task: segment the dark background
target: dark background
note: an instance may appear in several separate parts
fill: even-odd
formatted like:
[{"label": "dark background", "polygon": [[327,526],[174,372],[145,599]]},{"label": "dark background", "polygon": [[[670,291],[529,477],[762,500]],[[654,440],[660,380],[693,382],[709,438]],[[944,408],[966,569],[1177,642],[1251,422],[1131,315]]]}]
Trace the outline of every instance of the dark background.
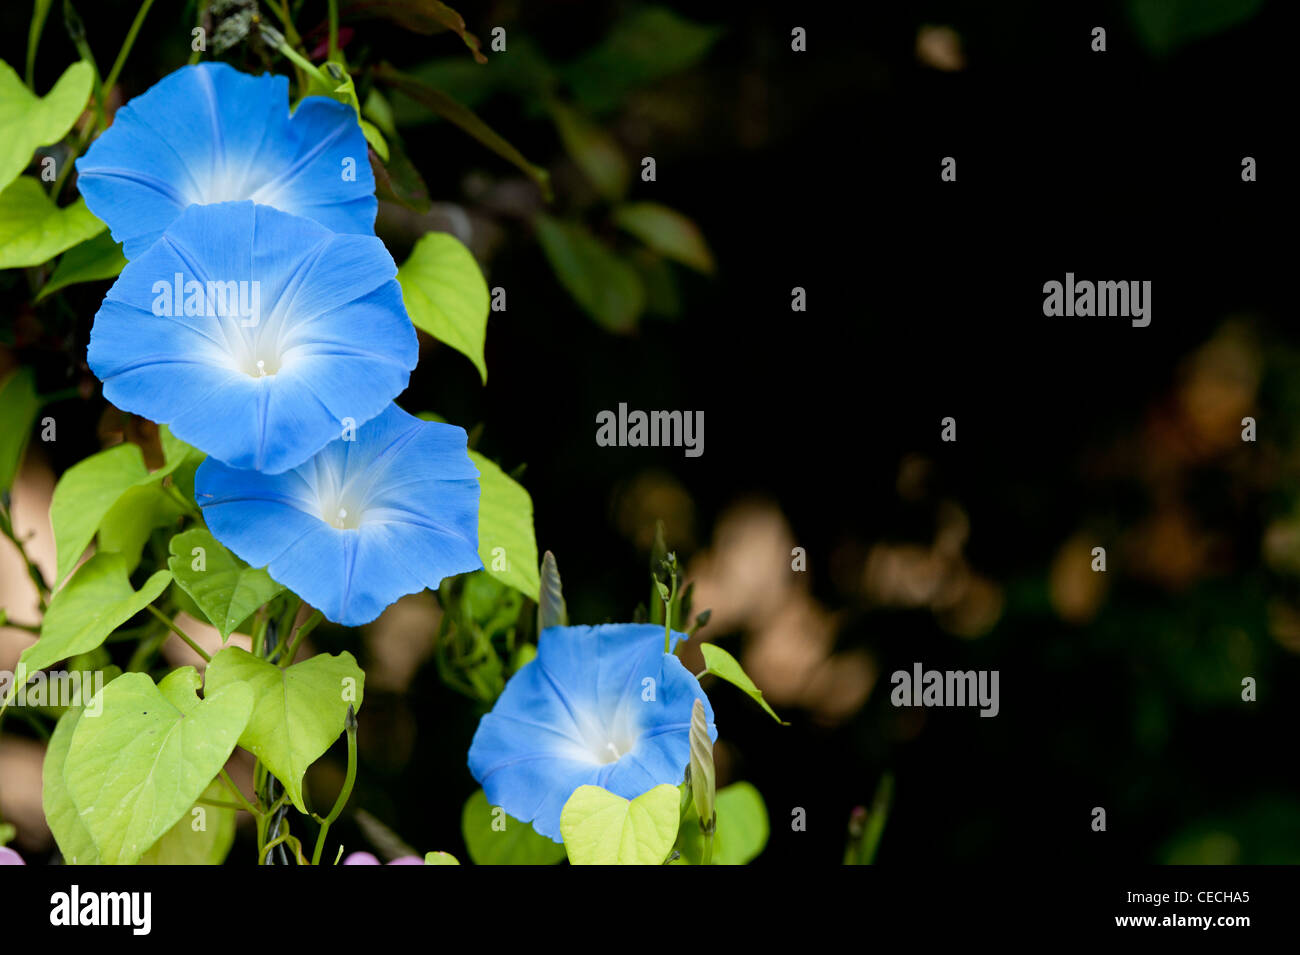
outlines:
[{"label": "dark background", "polygon": [[[1129,4],[1024,2],[777,5],[746,3],[668,4],[682,15],[726,30],[701,63],[652,87],[685,118],[651,145],[659,181],[633,181],[629,198],[662,201],[695,219],[718,260],[713,278],[679,272],[684,306],[678,321],[644,317],[634,334],[615,335],[585,316],[555,280],[523,213],[500,215],[501,239],[482,261],[490,285],[509,289],[509,310],[489,320],[487,387],[460,355],[428,348],[402,405],[485,427],[479,448],[509,468],[525,462],[540,547],[557,554],[574,623],[627,619],[648,593],[646,551],[615,520],[615,491],[646,470],[666,472],[691,498],[696,533],[675,545],[687,564],[732,503],[756,496],[776,504],[808,557],[811,593],[836,615],[836,649],[865,649],[879,676],[865,704],[850,717],[828,721],[777,703],[792,727],[780,728],[729,687],[709,687],[734,778],[750,779],[765,796],[774,830],[760,863],[839,862],[850,808],[868,802],[883,772],[893,771],[897,788],[879,862],[1022,862],[1048,855],[1058,863],[1300,860],[1295,734],[1300,661],[1273,630],[1266,607],[1296,599],[1296,577],[1264,561],[1263,538],[1297,501],[1292,256],[1294,160],[1280,146],[1292,114],[1294,19],[1278,1],[1227,27],[1162,48],[1142,37]],[[1260,443],[1182,457],[1175,495],[1196,531],[1214,536],[1213,559],[1173,581],[1110,545],[1157,510],[1151,420],[1177,416],[1186,362],[1232,316],[1242,317],[1257,344],[1259,386],[1249,395]],[[407,758],[397,761],[364,746],[355,805],[368,809],[415,847],[460,852],[459,808],[474,787],[463,760],[479,712],[424,666],[405,695],[366,694],[372,748],[401,737]],[[995,626],[974,640],[952,635],[927,610],[873,604],[832,569],[879,542],[930,541],[937,500],[957,501],[971,522],[965,557],[1005,598]],[[458,7],[481,38],[499,22],[562,62],[597,42],[627,7],[618,3],[464,4]],[[972,710],[905,712],[890,707],[888,674],[920,660],[927,668],[1000,670],[1001,714],[983,720]],[[471,173],[509,181],[514,171],[443,122],[402,133],[436,200],[473,208]],[[1070,623],[1053,610],[1048,577],[1059,547],[1081,526],[1108,528],[1110,588],[1089,620]],[[1117,318],[1044,318],[1041,285],[1070,271],[1080,279],[1151,280],[1154,318],[1146,329]],[[631,408],[704,410],[705,453],[595,446],[595,414],[623,402]],[[129,98],[184,61],[189,42],[179,14],[158,3],[121,81]],[[566,162],[553,130],[509,96],[493,96],[477,110],[531,159],[556,170]],[[24,353],[49,380],[84,373],[84,346],[101,288],[74,288],[66,340]],[[416,37],[384,24],[363,25],[368,47],[402,69],[464,52],[453,37]],[[966,68],[948,73],[918,62],[917,30],[925,24],[949,25],[960,35]],[[135,7],[106,3],[80,11],[104,70]],[[59,442],[57,470],[93,451],[100,398],[73,404],[81,440]],[[73,54],[54,13],[41,50],[37,86],[44,91]],[[899,464],[910,454],[929,461],[930,490],[920,502],[899,500]],[[5,7],[0,55],[20,65],[28,10]],[[355,635],[321,628],[325,648],[355,647]],[[790,52],[790,27],[808,29],[808,52]],[[1258,703],[1239,701],[1244,675],[1258,678]],[[1108,52],[1090,52],[1091,27],[1107,27]],[[957,418],[958,442],[941,444],[939,420]],[[939,181],[941,157],[957,158],[958,182]],[[1242,156],[1257,158],[1259,182],[1240,181]],[[807,289],[808,312],[790,312],[791,287]],[[1108,832],[1090,830],[1092,807],[1106,807]],[[807,832],[790,831],[791,808],[807,809]]]}]

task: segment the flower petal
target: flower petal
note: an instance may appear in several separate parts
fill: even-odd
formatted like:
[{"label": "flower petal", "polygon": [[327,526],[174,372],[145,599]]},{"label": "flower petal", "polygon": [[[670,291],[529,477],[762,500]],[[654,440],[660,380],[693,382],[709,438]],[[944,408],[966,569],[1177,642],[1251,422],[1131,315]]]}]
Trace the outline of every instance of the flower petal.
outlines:
[{"label": "flower petal", "polygon": [[324,97],[307,97],[290,117],[285,76],[244,74],[223,63],[203,63],[179,69],[117,111],[113,124],[77,162],[78,186],[93,213],[107,223],[114,239],[122,243],[128,261],[146,250],[189,205],[248,199],[311,218],[336,233],[372,234],[377,205],[366,144],[352,108]]},{"label": "flower petal", "polygon": [[[255,568],[265,566],[274,579],[300,595],[331,620],[351,627],[370,622],[400,596],[438,585],[444,577],[482,568],[477,552],[478,474],[468,456],[464,429],[417,419],[391,404],[383,412],[356,430],[355,440],[338,439],[295,469],[279,474],[240,470],[209,457],[196,473],[196,496],[212,535]],[[342,512],[349,515],[348,526],[336,526],[333,519]]]},{"label": "flower petal", "polygon": [[[469,767],[492,803],[556,841],[560,841],[560,813],[576,786],[592,783],[631,800],[661,783],[680,784],[688,762],[691,708],[695,699],[703,701],[712,739],[717,739],[711,707],[698,682],[673,655],[663,654],[664,629],[653,625],[619,625],[555,627],[542,632],[536,658],[512,677],[492,711],[482,718],[470,748]],[[631,749],[606,754],[603,748],[619,740],[632,740]],[[685,637],[674,633],[673,644]]]},{"label": "flower petal", "polygon": [[370,420],[406,387],[418,357],[417,337],[403,306],[394,263],[378,238],[336,235],[314,221],[246,201],[188,208],[150,249],[125,267],[96,317],[87,354],[90,367],[104,383],[105,396],[118,407],[168,425],[177,437],[230,466],[279,473],[299,465],[349,428]]}]

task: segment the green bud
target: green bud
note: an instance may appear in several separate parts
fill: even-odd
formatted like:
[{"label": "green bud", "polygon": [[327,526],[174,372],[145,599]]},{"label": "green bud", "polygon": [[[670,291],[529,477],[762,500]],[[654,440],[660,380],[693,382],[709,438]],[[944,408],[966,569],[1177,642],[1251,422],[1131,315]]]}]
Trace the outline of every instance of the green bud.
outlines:
[{"label": "green bud", "polygon": [[707,722],[702,702],[698,698],[693,703],[690,733],[690,774],[692,799],[700,821],[701,830],[711,834],[716,824],[715,804],[716,776],[713,755],[713,745],[709,738]]},{"label": "green bud", "polygon": [[539,632],[550,627],[567,625],[567,608],[562,592],[562,585],[556,560],[552,552],[548,550],[544,554],[540,574],[540,595],[538,607],[538,628]]}]

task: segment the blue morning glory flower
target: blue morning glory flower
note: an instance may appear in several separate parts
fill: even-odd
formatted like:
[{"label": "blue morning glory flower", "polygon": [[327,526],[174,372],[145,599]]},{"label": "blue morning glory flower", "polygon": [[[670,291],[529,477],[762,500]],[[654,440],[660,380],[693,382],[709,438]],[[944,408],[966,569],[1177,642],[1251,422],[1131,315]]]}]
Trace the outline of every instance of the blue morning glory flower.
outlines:
[{"label": "blue morning glory flower", "polygon": [[89,367],[103,381],[105,397],[119,408],[170,426],[175,436],[231,466],[277,473],[299,466],[344,431],[379,414],[406,387],[418,357],[417,335],[405,310],[393,260],[379,238],[336,234],[314,221],[245,201],[189,207],[154,245],[124,268],[96,316],[88,348]]},{"label": "blue morning glory flower", "polygon": [[383,412],[357,429],[353,440],[338,438],[301,466],[279,475],[233,468],[209,457],[196,471],[195,495],[211,534],[253,567],[266,567],[271,576],[335,622],[354,627],[371,621],[400,596],[438,586],[442,578],[482,568],[477,545],[479,473],[467,454],[467,432],[456,426],[419,420],[392,404]]},{"label": "blue morning glory flower", "polygon": [[246,199],[313,219],[334,232],[372,235],[377,206],[366,144],[352,107],[325,97],[306,97],[290,117],[287,77],[276,75],[251,76],[222,63],[204,63],[179,69],[117,111],[112,124],[76,163],[79,189],[92,212],[105,222],[129,261],[148,248],[188,206]]},{"label": "blue morning glory flower", "polygon": [[[694,699],[702,700],[712,740],[718,737],[710,704],[696,679],[675,656],[664,653],[664,628],[651,624],[551,627],[540,634],[537,656],[512,677],[492,710],[482,718],[469,751],[469,768],[490,802],[555,841],[561,842],[560,812],[575,789],[584,784],[596,785],[630,800],[660,784],[681,784],[689,761],[691,713]],[[673,632],[672,647],[685,636]]]}]

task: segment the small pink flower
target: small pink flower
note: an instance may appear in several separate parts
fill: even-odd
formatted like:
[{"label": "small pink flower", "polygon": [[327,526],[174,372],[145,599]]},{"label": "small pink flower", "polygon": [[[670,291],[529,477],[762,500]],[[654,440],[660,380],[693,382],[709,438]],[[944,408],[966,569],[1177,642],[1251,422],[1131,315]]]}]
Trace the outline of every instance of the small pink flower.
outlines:
[{"label": "small pink flower", "polygon": [[[371,853],[361,851],[350,854],[344,858],[342,865],[380,865],[378,858]],[[393,860],[387,865],[425,865],[424,861],[416,856],[403,856]]]},{"label": "small pink flower", "polygon": [[6,847],[0,847],[0,866],[9,865],[26,865],[21,856],[15,851]]}]

